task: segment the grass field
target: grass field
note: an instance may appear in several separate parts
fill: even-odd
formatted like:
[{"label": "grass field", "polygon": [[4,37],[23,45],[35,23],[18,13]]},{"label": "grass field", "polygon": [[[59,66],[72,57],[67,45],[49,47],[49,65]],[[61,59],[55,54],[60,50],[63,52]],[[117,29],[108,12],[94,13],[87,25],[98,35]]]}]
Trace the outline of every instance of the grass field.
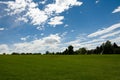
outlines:
[{"label": "grass field", "polygon": [[81,55],[65,56],[61,56],[53,55],[55,56],[45,55],[10,55],[1,55],[0,58],[0,80],[120,80],[120,55]]}]

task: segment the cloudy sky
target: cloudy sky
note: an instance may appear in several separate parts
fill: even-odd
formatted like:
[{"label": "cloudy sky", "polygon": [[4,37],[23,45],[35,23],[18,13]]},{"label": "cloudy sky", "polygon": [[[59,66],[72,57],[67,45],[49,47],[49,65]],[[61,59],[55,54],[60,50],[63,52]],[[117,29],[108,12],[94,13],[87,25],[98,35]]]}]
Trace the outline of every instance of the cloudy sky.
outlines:
[{"label": "cloudy sky", "polygon": [[120,44],[120,0],[0,0],[0,53],[23,52],[39,52],[43,53],[47,51],[53,52],[54,51],[62,51],[70,45],[73,45],[75,50],[81,47],[87,47],[85,48],[90,49],[94,48],[107,40],[109,40],[113,42],[116,42],[119,46]]}]

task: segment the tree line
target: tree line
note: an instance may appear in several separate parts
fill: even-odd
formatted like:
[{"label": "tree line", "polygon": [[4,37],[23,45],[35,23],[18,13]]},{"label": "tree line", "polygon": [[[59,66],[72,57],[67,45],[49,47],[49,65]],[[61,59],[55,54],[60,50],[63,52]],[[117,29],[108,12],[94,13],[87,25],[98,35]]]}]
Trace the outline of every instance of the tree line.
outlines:
[{"label": "tree line", "polygon": [[[120,46],[119,46],[115,43],[112,44],[109,40],[107,41],[106,42],[101,44],[101,45],[96,47],[95,49],[87,50],[87,49],[83,47],[84,48],[79,48],[79,49],[74,51],[74,47],[71,45],[67,47],[69,48],[67,48],[62,52],[52,52],[46,51],[46,53],[42,55],[77,55],[82,54],[80,55],[89,54],[87,55],[92,54],[120,54]],[[41,55],[41,53],[18,53],[14,52],[10,55]],[[6,53],[3,53],[3,55],[6,55]]]}]

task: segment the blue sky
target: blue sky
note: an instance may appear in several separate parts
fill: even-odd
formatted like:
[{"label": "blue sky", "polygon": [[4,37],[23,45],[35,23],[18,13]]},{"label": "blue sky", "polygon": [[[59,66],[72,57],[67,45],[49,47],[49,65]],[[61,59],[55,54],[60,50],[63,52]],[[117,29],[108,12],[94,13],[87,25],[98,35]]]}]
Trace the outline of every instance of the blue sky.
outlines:
[{"label": "blue sky", "polygon": [[44,53],[46,51],[54,52],[58,51],[62,51],[69,45],[73,45],[75,50],[81,47],[87,47],[85,48],[90,49],[94,48],[107,40],[109,40],[112,42],[116,42],[119,46],[120,44],[120,0],[14,0],[0,0],[0,49],[0,53],[25,52],[40,52]]}]

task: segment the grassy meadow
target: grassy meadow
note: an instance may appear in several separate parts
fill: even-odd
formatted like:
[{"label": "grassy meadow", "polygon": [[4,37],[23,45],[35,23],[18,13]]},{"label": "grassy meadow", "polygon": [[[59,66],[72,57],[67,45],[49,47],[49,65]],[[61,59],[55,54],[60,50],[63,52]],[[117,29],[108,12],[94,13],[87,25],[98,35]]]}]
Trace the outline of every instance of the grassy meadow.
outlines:
[{"label": "grassy meadow", "polygon": [[120,80],[120,55],[0,55],[0,80]]}]

